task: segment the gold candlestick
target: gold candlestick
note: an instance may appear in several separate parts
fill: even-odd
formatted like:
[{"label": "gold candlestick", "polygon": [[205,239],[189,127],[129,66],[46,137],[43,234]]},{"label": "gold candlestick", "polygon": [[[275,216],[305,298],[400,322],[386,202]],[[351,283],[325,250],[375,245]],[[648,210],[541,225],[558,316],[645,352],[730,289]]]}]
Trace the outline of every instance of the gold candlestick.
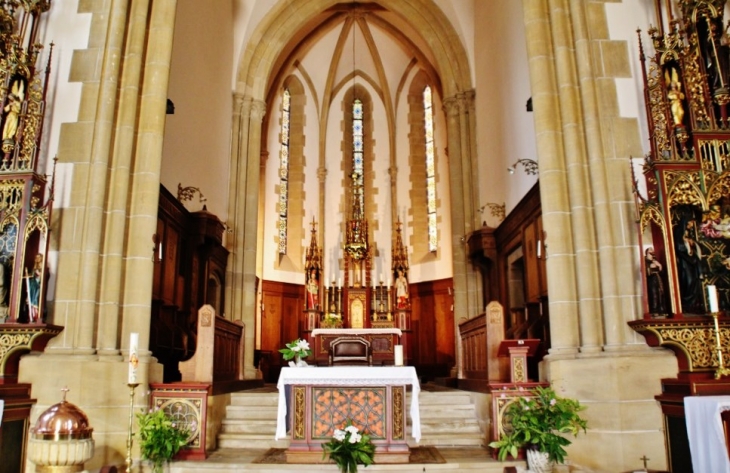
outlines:
[{"label": "gold candlestick", "polygon": [[127,454],[125,463],[126,465],[126,473],[131,473],[132,461],[133,430],[134,406],[134,398],[135,390],[139,383],[129,383],[128,386],[130,389],[130,405],[128,425],[127,450]]},{"label": "gold candlestick", "polygon": [[718,320],[719,312],[712,312],[711,315],[713,317],[714,321],[715,341],[718,360],[718,367],[715,372],[715,379],[719,379],[723,376],[730,375],[730,369],[724,367],[724,363],[723,358],[721,340],[720,335],[719,324]]}]

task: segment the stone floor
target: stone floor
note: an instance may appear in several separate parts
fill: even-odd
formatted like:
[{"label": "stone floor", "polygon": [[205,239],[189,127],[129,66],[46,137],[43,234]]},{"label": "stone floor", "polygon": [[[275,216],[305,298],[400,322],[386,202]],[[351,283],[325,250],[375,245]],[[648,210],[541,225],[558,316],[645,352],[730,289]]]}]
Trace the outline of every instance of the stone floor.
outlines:
[{"label": "stone floor", "polygon": [[[211,453],[209,457],[203,462],[175,462],[171,465],[170,473],[191,473],[201,471],[207,473],[226,473],[242,471],[247,473],[258,472],[265,473],[298,472],[306,471],[313,472],[338,472],[337,466],[333,464],[312,464],[308,465],[296,464],[283,465],[277,464],[261,464],[251,463],[264,455],[267,449],[235,449],[226,450],[222,449]],[[383,471],[397,471],[401,473],[447,472],[478,471],[484,473],[503,473],[505,466],[518,466],[524,468],[524,462],[500,462],[493,460],[486,449],[478,448],[438,448],[439,452],[447,463],[432,464],[374,464],[358,470],[361,473]]]}]

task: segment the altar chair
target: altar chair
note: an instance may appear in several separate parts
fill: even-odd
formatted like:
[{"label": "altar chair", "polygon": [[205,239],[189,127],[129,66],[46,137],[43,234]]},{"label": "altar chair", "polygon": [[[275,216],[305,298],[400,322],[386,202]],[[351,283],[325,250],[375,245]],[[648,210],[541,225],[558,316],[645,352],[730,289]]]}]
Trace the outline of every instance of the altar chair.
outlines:
[{"label": "altar chair", "polygon": [[364,338],[360,337],[340,337],[331,341],[330,344],[328,359],[330,366],[337,365],[365,365],[372,366],[372,356],[370,342]]}]

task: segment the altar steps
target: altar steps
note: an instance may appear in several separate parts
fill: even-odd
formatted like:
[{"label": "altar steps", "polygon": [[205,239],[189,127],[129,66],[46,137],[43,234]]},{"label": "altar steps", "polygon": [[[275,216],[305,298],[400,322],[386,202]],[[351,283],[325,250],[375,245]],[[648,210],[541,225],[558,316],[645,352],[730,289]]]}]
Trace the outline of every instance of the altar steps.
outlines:
[{"label": "altar steps", "polygon": [[231,404],[226,407],[226,414],[222,422],[221,430],[218,436],[218,448],[229,449],[286,448],[290,445],[288,439],[275,440],[278,399],[278,391],[274,388],[264,388],[256,390],[246,391],[231,394]]},{"label": "altar steps", "polygon": [[[453,389],[424,384],[419,399],[422,440],[417,444],[412,439],[408,440],[410,445],[445,447],[483,447],[485,435],[481,432],[476,416],[475,408],[469,392]],[[410,393],[406,398],[410,406]]]},{"label": "altar steps", "polygon": [[[468,392],[425,384],[419,396],[422,439],[417,445],[412,438],[408,442],[413,446],[462,447],[482,447],[484,436],[481,432],[475,414],[475,407]],[[287,448],[289,443],[286,439],[275,440],[278,394],[274,387],[258,389],[231,394],[231,404],[226,408],[226,412],[218,438],[218,448],[226,449],[259,448]],[[410,392],[407,396],[407,406],[410,406]],[[409,430],[410,434],[410,416],[408,416]]]}]

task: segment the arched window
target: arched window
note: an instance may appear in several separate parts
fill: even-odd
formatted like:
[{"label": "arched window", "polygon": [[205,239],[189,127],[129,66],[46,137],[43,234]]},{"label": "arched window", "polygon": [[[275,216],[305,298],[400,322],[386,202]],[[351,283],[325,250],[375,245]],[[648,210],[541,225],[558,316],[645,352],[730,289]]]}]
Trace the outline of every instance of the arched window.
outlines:
[{"label": "arched window", "polygon": [[438,245],[437,219],[436,210],[436,183],[435,168],[434,145],[434,123],[433,116],[432,95],[430,86],[425,86],[423,93],[424,125],[425,147],[425,156],[426,178],[428,226],[428,243],[429,251],[436,252]]},{"label": "arched window", "polygon": [[291,108],[291,95],[289,89],[285,88],[283,92],[282,103],[281,140],[279,174],[279,200],[278,204],[279,220],[278,228],[279,236],[279,254],[283,255],[287,253],[287,229],[288,207],[288,186],[289,170],[290,138]]},{"label": "arched window", "polygon": [[356,98],[353,102],[352,109],[352,133],[353,145],[352,166],[353,172],[357,177],[357,181],[352,183],[360,188],[361,192],[357,195],[360,211],[364,213],[364,184],[363,179],[364,171],[363,160],[364,154],[363,123],[364,119],[363,104],[361,100]]}]

